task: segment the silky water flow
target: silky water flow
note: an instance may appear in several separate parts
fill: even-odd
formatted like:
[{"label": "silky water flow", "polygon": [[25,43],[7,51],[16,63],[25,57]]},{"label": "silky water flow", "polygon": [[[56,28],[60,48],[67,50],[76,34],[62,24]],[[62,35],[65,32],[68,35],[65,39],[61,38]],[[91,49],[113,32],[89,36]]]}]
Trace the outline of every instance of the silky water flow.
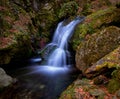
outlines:
[{"label": "silky water flow", "polygon": [[68,57],[66,56],[70,56],[70,52],[68,50],[68,42],[72,36],[74,32],[74,30],[77,24],[78,24],[83,21],[84,18],[77,17],[77,18],[70,22],[69,24],[65,25],[64,21],[60,22],[57,27],[57,28],[54,34],[52,42],[47,45],[46,45],[45,49],[50,49],[48,50],[53,49],[55,50],[50,51],[47,55],[48,59],[47,57],[47,62],[44,64],[48,66],[61,67],[66,67],[67,65],[67,59],[68,60],[69,63],[69,59],[66,58]]}]

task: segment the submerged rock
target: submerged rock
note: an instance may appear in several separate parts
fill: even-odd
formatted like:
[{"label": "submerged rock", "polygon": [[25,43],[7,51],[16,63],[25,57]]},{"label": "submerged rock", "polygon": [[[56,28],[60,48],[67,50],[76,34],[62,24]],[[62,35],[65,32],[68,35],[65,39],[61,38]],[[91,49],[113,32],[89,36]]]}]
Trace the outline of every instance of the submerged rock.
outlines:
[{"label": "submerged rock", "polygon": [[110,26],[110,27],[104,29],[98,33],[93,34],[89,39],[82,43],[80,45],[77,51],[76,56],[76,65],[78,69],[79,67],[80,71],[81,69],[83,73],[92,65],[101,58],[105,56],[105,55],[109,53],[119,46],[120,42],[120,28],[114,26]]},{"label": "submerged rock", "polygon": [[0,69],[0,89],[8,86],[13,83],[13,78],[6,74],[6,73],[1,67]]}]

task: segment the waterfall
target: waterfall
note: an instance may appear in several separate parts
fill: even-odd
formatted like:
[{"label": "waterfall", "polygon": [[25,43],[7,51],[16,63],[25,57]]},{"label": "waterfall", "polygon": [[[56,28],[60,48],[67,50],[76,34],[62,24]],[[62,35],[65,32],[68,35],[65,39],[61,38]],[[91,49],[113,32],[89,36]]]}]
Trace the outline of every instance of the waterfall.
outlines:
[{"label": "waterfall", "polygon": [[49,66],[62,67],[67,65],[66,61],[68,60],[66,59],[67,57],[70,53],[68,50],[68,42],[73,34],[75,28],[77,24],[78,24],[84,20],[84,18],[76,17],[78,18],[76,18],[68,24],[66,25],[64,25],[64,21],[60,22],[58,25],[54,34],[52,42],[47,45],[46,48],[48,48],[48,47],[53,49],[54,47],[54,50],[48,54],[50,55],[46,56],[48,57],[47,60],[47,64],[45,64]]}]

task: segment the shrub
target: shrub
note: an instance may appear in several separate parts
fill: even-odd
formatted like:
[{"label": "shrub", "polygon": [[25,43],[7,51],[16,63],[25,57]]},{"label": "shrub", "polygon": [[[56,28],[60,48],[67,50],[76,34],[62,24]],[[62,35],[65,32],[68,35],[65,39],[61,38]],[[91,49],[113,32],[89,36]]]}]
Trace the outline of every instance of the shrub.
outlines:
[{"label": "shrub", "polygon": [[75,15],[78,9],[78,6],[76,2],[74,1],[69,1],[71,2],[64,3],[60,10],[58,17],[60,18],[67,17],[72,16],[70,15]]}]

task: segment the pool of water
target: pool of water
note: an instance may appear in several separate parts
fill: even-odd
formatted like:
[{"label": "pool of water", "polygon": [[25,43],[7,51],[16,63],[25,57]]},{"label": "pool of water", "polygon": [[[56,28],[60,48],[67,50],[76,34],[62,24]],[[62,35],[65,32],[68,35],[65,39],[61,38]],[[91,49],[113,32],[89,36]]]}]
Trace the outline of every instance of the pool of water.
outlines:
[{"label": "pool of water", "polygon": [[[41,63],[41,59],[40,57],[37,57],[30,59],[28,63],[27,61],[27,64],[23,64],[19,63],[19,62],[12,65],[11,68],[7,69],[6,70],[8,74],[17,79],[16,83],[9,87],[4,90],[0,95],[1,98],[0,99],[58,99],[61,93],[75,80],[80,72],[75,68],[71,66],[58,67],[50,66],[40,65]],[[13,69],[12,67],[16,67],[18,66],[20,68],[15,68]],[[19,66],[22,65],[21,67]],[[14,66],[15,65],[17,66]]]}]

